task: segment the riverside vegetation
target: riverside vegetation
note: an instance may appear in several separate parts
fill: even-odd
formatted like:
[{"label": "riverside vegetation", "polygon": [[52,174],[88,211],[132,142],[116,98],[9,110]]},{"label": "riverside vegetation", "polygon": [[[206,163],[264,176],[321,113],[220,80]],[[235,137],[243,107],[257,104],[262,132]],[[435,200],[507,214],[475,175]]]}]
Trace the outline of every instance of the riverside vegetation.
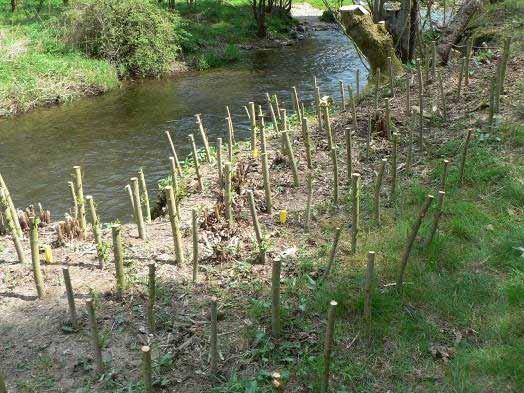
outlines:
[{"label": "riverside vegetation", "polygon": [[[185,3],[176,3],[176,11],[168,10],[168,4],[163,2],[134,0],[107,0],[97,1],[85,0],[66,2],[59,0],[40,1],[29,0],[20,3],[13,14],[9,1],[0,1],[0,116],[9,116],[25,112],[39,106],[64,102],[83,95],[100,94],[119,85],[120,80],[148,77],[156,77],[181,71],[188,67],[202,70],[223,65],[241,59],[240,44],[257,43],[256,32],[257,28],[252,16],[248,0],[235,0],[228,2],[219,2],[208,0],[199,1],[191,6]],[[275,39],[288,37],[295,23],[287,14],[275,13],[266,19],[268,38]]]},{"label": "riverside vegetation", "polygon": [[[86,221],[80,169],[75,167],[75,195],[70,222],[79,226],[79,234],[69,240],[62,224],[30,225],[31,240],[18,237],[19,229],[11,226],[9,238],[20,240],[23,254],[32,246],[33,267],[21,263],[12,242],[2,242],[2,336],[1,371],[9,390],[26,392],[82,390],[103,392],[150,391],[216,392],[397,391],[514,392],[524,384],[524,219],[524,98],[522,24],[514,24],[521,17],[499,3],[492,6],[487,15],[501,40],[490,41],[489,49],[480,44],[447,65],[428,69],[419,63],[400,77],[377,84],[378,91],[353,89],[343,102],[338,92],[317,91],[334,96],[335,102],[318,94],[315,102],[301,104],[299,91],[289,103],[273,98],[257,106],[246,102],[246,112],[252,121],[252,140],[234,142],[234,124],[225,110],[227,149],[210,145],[179,161],[174,147],[161,140],[171,152],[172,176],[160,183],[151,223],[142,209],[145,191],[134,177],[129,188],[136,224],[104,224],[98,241]],[[41,266],[35,231],[42,245],[54,244],[53,258]],[[3,217],[11,209],[6,185],[0,183]],[[75,302],[69,302],[61,295],[72,287]],[[512,26],[513,42],[507,41],[508,24]],[[102,269],[98,259],[113,260]],[[110,256],[111,239],[113,235],[114,257]],[[67,273],[61,271],[61,263],[68,265]],[[203,136],[194,139],[206,146]]]}]

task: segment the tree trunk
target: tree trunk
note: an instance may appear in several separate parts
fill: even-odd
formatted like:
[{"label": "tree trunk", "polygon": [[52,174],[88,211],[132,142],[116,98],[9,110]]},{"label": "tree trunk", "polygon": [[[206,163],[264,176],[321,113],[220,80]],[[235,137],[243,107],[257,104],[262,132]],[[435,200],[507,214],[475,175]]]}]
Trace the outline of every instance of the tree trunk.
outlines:
[{"label": "tree trunk", "polygon": [[369,14],[358,14],[352,10],[344,10],[342,7],[341,12],[342,23],[346,29],[347,33],[367,59],[373,73],[379,68],[383,74],[387,71],[388,63],[387,57],[391,57],[392,61],[393,73],[398,75],[402,70],[402,64],[398,58],[391,37],[384,27],[384,24],[375,24]]},{"label": "tree trunk", "polygon": [[17,0],[11,0],[11,11],[14,12],[16,11],[17,5]]},{"label": "tree trunk", "polygon": [[252,0],[251,3],[252,7],[253,15],[257,23],[257,36],[260,38],[265,38],[267,35],[267,31],[265,19],[266,7],[266,0]]},{"label": "tree trunk", "polygon": [[483,10],[484,6],[484,2],[481,0],[469,0],[463,3],[449,24],[443,32],[439,46],[437,47],[437,51],[443,62],[447,63],[453,45],[459,42],[473,16]]}]

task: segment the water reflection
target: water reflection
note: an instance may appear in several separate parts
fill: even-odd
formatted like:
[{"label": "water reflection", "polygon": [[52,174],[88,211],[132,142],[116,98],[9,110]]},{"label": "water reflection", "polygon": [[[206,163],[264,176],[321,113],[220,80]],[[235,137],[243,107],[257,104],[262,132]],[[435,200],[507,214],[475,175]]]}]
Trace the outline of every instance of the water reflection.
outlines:
[{"label": "water reflection", "polygon": [[211,141],[225,134],[225,105],[229,105],[234,115],[235,126],[240,139],[249,136],[248,123],[242,108],[248,101],[265,102],[265,92],[277,93],[286,106],[290,106],[290,87],[296,85],[304,99],[312,99],[313,74],[317,76],[323,93],[338,95],[338,80],[352,83],[356,69],[360,69],[362,82],[366,77],[365,69],[351,45],[342,34],[332,31],[323,31],[292,47],[258,51],[251,54],[248,61],[226,70],[218,70],[202,73],[190,73],[173,79],[151,80],[134,83],[100,97],[83,99],[60,107],[42,109],[20,117],[0,122],[0,170],[7,182],[18,206],[40,202],[56,216],[61,216],[70,206],[67,184],[73,165],[82,165],[84,172],[86,193],[94,196],[104,221],[116,219],[129,221],[132,217],[123,187],[142,165],[151,191],[155,189],[159,179],[167,175],[169,148],[163,132],[168,129],[173,132],[179,155],[183,157],[189,153],[187,134],[197,131],[194,114],[201,113]]}]

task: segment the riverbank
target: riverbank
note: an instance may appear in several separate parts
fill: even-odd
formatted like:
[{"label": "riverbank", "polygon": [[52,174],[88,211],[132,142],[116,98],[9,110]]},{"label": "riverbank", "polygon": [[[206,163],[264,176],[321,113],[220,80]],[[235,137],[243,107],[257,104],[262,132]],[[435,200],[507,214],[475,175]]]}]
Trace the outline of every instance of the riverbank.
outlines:
[{"label": "riverbank", "polygon": [[[3,317],[0,335],[5,352],[0,353],[1,366],[9,387],[15,391],[69,391],[77,389],[101,392],[118,392],[142,390],[140,346],[147,344],[153,348],[154,383],[157,391],[216,392],[272,391],[276,382],[293,392],[317,391],[323,366],[323,346],[328,301],[338,300],[331,373],[333,390],[392,391],[517,391],[524,382],[523,360],[524,288],[522,249],[524,242],[524,145],[522,79],[524,64],[521,41],[516,41],[508,65],[506,86],[495,128],[488,127],[488,92],[501,51],[478,49],[472,58],[470,84],[457,94],[460,65],[454,63],[436,70],[443,78],[449,113],[444,114],[438,83],[425,83],[424,101],[431,110],[425,113],[425,145],[421,151],[417,146],[417,107],[413,104],[411,117],[406,114],[404,78],[396,82],[395,97],[390,100],[392,130],[399,134],[396,196],[391,195],[393,145],[381,127],[371,137],[369,153],[366,157],[368,118],[374,110],[373,91],[357,105],[356,130],[349,110],[335,115],[332,126],[338,161],[339,206],[333,204],[333,168],[325,132],[318,129],[311,108],[307,107],[313,149],[313,204],[310,231],[304,229],[307,196],[305,143],[295,117],[291,116],[291,137],[298,166],[300,186],[294,188],[289,159],[280,152],[280,140],[271,128],[271,117],[265,112],[274,213],[267,213],[259,158],[252,158],[250,142],[237,143],[234,155],[234,226],[225,224],[224,204],[217,177],[216,161],[200,166],[205,190],[199,193],[192,161],[188,159],[181,183],[187,195],[180,201],[185,263],[174,262],[170,225],[165,216],[147,225],[148,241],[138,239],[136,225],[124,225],[125,271],[128,283],[123,300],[115,296],[113,259],[108,250],[106,269],[99,271],[91,236],[53,249],[56,263],[43,266],[47,294],[44,300],[35,299],[30,266],[19,266],[11,242],[3,243],[0,312]],[[424,247],[438,203],[433,204],[415,242],[409,262],[402,296],[395,285],[407,236],[427,194],[439,192],[444,158],[450,160],[443,214],[432,244]],[[345,127],[353,129],[352,171],[361,174],[360,225],[356,252],[351,254],[352,208],[346,162]],[[93,364],[84,305],[87,296],[95,296],[106,371],[93,378]],[[363,286],[368,252],[376,251],[371,337],[368,341],[363,315]],[[220,355],[218,372],[212,376],[208,367],[209,297],[218,298],[218,331]],[[271,263],[281,261],[281,337],[271,339]],[[68,323],[67,305],[61,280],[61,263],[69,264],[81,323],[81,330],[75,332]],[[145,326],[144,310],[147,297],[147,264],[152,262],[157,266],[156,330],[150,334]],[[256,264],[258,251],[248,206],[247,190],[253,190],[267,254],[266,264]],[[373,224],[373,196],[376,173],[383,158],[389,159],[381,195],[381,226]],[[197,283],[192,284],[191,208],[198,209],[199,265]],[[337,226],[342,232],[330,276],[323,281]],[[42,243],[51,244],[57,237],[55,223],[41,230]],[[465,138],[469,130],[471,134],[462,185],[459,179]],[[414,135],[411,173],[406,169],[410,135]],[[408,88],[415,104],[418,91],[414,76]],[[102,239],[110,245],[110,230],[104,226]],[[385,104],[381,93],[378,98],[381,113]],[[340,101],[337,97],[332,110],[339,112]],[[288,220],[279,220],[284,209]],[[23,248],[30,250],[25,238]],[[281,376],[275,381],[273,371]]]},{"label": "riverbank", "polygon": [[[122,69],[122,64],[103,58],[99,55],[87,56],[87,47],[78,47],[73,40],[77,32],[68,27],[80,11],[71,12],[61,1],[53,0],[43,6],[31,1],[21,3],[13,15],[5,2],[0,10],[0,118],[20,114],[41,106],[54,105],[69,101],[81,96],[101,94],[119,86],[119,79],[131,79],[136,78]],[[305,31],[297,31],[298,22],[286,16],[276,15],[267,17],[268,38],[260,41],[256,37],[256,28],[248,2],[241,0],[225,3],[203,0],[190,7],[186,4],[177,4],[176,13],[169,14],[161,4],[159,12],[175,16],[168,18],[174,33],[175,45],[172,50],[177,52],[165,54],[174,59],[158,73],[173,75],[188,70],[204,70],[222,66],[241,60],[247,50],[289,45],[305,37]],[[84,10],[80,4],[76,9]],[[159,48],[166,47],[160,43]]]}]

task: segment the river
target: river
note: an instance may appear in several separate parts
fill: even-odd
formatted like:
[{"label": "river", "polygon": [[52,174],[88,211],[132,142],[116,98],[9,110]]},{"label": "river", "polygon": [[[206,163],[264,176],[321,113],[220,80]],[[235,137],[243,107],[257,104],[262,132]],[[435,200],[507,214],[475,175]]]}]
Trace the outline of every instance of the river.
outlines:
[{"label": "river", "polygon": [[248,121],[242,108],[249,100],[265,104],[265,93],[275,94],[290,108],[290,86],[296,86],[304,99],[311,99],[313,92],[313,76],[316,75],[323,94],[332,94],[338,99],[338,80],[354,84],[355,71],[360,68],[361,86],[367,77],[366,70],[346,37],[335,31],[316,31],[308,38],[293,46],[275,49],[254,51],[249,54],[247,60],[227,68],[197,73],[187,73],[170,79],[146,80],[130,84],[102,96],[81,99],[58,107],[45,108],[14,118],[0,121],[0,170],[9,187],[16,205],[21,208],[40,201],[56,220],[69,210],[71,201],[67,182],[72,179],[72,166],[81,165],[83,170],[85,195],[93,195],[104,223],[113,220],[130,221],[132,216],[129,200],[124,188],[140,167],[143,167],[151,196],[156,192],[158,180],[169,174],[169,147],[163,131],[171,130],[180,158],[184,157],[191,151],[186,136],[191,133],[198,135],[194,114],[200,113],[212,144],[221,136],[225,137],[225,105],[230,105],[238,139],[249,137]]}]

